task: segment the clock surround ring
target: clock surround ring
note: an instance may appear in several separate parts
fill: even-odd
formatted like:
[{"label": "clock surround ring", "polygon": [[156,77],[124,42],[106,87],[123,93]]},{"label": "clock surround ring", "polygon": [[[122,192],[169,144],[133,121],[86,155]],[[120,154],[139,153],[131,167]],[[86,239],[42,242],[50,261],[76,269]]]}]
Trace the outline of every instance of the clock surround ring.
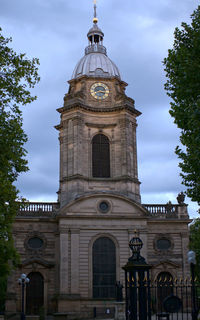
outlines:
[{"label": "clock surround ring", "polygon": [[99,100],[103,100],[107,98],[110,92],[108,86],[105,84],[101,82],[95,82],[95,84],[94,82],[90,88],[90,93],[95,99]]}]

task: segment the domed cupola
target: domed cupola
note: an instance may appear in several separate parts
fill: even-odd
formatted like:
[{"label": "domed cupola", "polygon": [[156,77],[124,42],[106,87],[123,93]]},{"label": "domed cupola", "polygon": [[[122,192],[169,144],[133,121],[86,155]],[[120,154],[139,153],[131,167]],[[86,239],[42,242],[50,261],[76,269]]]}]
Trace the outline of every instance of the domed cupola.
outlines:
[{"label": "domed cupola", "polygon": [[75,79],[84,75],[92,77],[98,77],[109,78],[116,77],[120,79],[120,74],[118,69],[114,62],[108,58],[106,49],[103,45],[104,34],[97,24],[98,20],[96,16],[96,1],[94,5],[94,10],[93,27],[89,31],[87,35],[88,39],[88,45],[85,49],[85,55],[77,64],[72,75],[72,79]]}]

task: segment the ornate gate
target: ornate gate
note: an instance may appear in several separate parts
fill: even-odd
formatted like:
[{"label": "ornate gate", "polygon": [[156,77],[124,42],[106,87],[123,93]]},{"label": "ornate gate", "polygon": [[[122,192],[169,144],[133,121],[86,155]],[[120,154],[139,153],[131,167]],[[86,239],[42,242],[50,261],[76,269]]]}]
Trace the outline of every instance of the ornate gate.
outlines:
[{"label": "ornate gate", "polygon": [[156,281],[151,281],[149,269],[152,267],[146,263],[144,258],[139,254],[143,244],[140,238],[136,236],[128,243],[133,253],[126,265],[122,268],[125,270],[126,308],[126,320],[181,320],[197,320],[200,307],[200,283],[194,280],[194,275],[192,278],[180,279],[173,279],[172,275],[168,272],[162,272],[158,275]]}]

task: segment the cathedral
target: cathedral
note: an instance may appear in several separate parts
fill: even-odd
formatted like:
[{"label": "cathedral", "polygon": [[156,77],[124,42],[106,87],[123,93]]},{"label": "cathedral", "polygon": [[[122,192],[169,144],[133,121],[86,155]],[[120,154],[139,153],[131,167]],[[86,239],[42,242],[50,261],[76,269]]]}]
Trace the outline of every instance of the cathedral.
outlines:
[{"label": "cathedral", "polygon": [[94,5],[93,25],[87,34],[88,42],[84,55],[76,65],[69,83],[68,93],[65,94],[63,106],[56,110],[60,113],[60,123],[55,127],[59,134],[60,152],[60,167],[58,201],[54,203],[44,202],[37,203],[30,202],[19,210],[13,228],[14,241],[21,258],[21,264],[10,276],[7,290],[6,313],[12,315],[21,312],[21,287],[16,282],[22,273],[26,274],[30,281],[25,287],[25,312],[27,316],[38,318],[42,316],[59,319],[87,319],[100,318],[123,319],[124,303],[116,300],[116,283],[124,284],[124,266],[130,256],[129,242],[134,236],[135,229],[143,243],[141,254],[151,266],[151,280],[161,277],[183,278],[189,274],[189,266],[186,260],[189,236],[188,229],[189,218],[183,194],[178,195],[176,204],[141,204],[140,185],[137,167],[137,140],[136,136],[137,118],[141,113],[136,109],[134,100],[126,95],[127,83],[122,80],[118,68],[108,56],[103,42],[104,34],[98,26],[98,20],[96,16],[96,5]]}]

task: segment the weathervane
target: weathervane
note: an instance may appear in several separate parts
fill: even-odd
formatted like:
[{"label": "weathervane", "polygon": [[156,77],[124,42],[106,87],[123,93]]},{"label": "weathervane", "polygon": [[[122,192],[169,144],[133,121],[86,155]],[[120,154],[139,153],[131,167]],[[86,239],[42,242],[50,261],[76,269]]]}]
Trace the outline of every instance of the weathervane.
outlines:
[{"label": "weathervane", "polygon": [[93,23],[96,24],[97,24],[98,21],[97,16],[96,10],[97,6],[96,7],[97,0],[93,0],[94,6],[94,14]]}]

